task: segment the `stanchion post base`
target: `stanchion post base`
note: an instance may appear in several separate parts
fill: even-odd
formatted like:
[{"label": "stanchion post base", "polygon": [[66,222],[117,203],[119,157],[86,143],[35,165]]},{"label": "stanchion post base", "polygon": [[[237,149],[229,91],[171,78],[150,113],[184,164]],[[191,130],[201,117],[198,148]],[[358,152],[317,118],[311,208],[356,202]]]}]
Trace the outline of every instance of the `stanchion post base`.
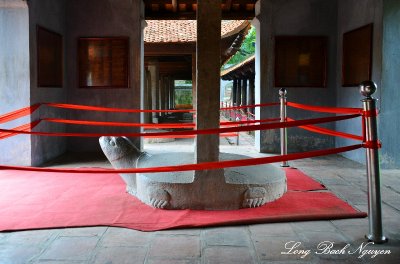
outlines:
[{"label": "stanchion post base", "polygon": [[290,165],[286,162],[285,162],[281,164],[280,167],[290,167]]},{"label": "stanchion post base", "polygon": [[367,238],[369,242],[374,242],[376,244],[383,244],[388,242],[388,238],[384,236],[378,237],[374,237],[371,235],[366,235],[365,237]]}]

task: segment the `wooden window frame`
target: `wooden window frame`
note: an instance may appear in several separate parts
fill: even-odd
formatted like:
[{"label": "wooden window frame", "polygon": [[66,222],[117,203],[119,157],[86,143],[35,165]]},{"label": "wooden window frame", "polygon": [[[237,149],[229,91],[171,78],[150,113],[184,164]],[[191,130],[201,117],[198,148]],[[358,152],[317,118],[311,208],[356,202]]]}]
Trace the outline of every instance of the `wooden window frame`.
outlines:
[{"label": "wooden window frame", "polygon": [[[92,89],[114,89],[118,88],[125,89],[130,88],[130,41],[129,37],[123,36],[116,37],[82,37],[78,38],[77,49],[77,61],[78,65],[77,69],[78,73],[78,84],[79,88]],[[124,85],[111,85],[113,84],[105,85],[83,85],[81,77],[82,72],[81,69],[82,65],[81,64],[81,50],[83,47],[83,42],[88,41],[112,41],[115,40],[123,40],[126,47],[126,53],[124,57],[124,63],[126,71],[124,78]]]},{"label": "wooden window frame", "polygon": [[[328,37],[324,36],[279,36],[275,36],[275,48],[274,81],[274,87],[294,87],[327,88],[327,55]],[[278,69],[283,67],[283,65],[291,65],[291,70],[299,72],[301,69],[308,77],[318,75],[321,78],[315,78],[308,81],[299,81],[290,83],[286,81],[284,76],[279,76]],[[306,67],[300,68],[300,56],[302,53],[295,51],[303,47],[308,47],[309,56],[305,59],[309,63],[313,63],[309,60],[318,60],[322,66],[318,68],[312,67]],[[279,54],[285,53],[284,46],[281,42],[286,42],[285,45],[293,45],[293,53],[291,57],[281,58]],[[322,44],[321,50],[317,50],[313,49],[312,45],[306,45],[311,42]],[[288,68],[283,75],[290,75]],[[321,71],[317,74],[312,73],[317,70]],[[297,78],[300,79],[299,73],[297,73]]]}]

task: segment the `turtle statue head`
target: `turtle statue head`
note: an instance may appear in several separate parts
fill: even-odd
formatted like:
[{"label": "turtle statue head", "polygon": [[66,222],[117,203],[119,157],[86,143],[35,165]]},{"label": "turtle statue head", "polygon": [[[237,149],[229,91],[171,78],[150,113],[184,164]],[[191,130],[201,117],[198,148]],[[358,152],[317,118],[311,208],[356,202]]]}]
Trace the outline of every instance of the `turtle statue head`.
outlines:
[{"label": "turtle statue head", "polygon": [[126,158],[130,159],[135,158],[140,155],[140,152],[128,138],[124,137],[102,136],[99,140],[100,145],[105,155],[111,163],[113,163],[118,160]]},{"label": "turtle statue head", "polygon": [[[110,162],[113,167],[117,169],[130,168],[135,168],[137,163],[138,159],[142,153],[139,150],[128,138],[124,137],[103,136],[99,138],[99,142],[102,150],[107,158]],[[127,192],[133,195],[136,195],[136,173],[122,173],[120,175],[126,184],[126,188]]]}]

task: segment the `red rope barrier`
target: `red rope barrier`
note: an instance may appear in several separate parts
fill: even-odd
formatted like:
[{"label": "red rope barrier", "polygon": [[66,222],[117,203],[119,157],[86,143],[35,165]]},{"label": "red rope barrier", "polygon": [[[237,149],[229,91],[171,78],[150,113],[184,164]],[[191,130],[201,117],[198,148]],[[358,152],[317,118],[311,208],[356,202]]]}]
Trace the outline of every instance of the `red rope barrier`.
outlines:
[{"label": "red rope barrier", "polygon": [[372,110],[368,111],[364,111],[362,112],[363,116],[368,117],[378,116],[379,111],[378,110],[377,108],[376,111],[370,111]]},{"label": "red rope barrier", "polygon": [[201,170],[220,169],[230,167],[252,166],[256,165],[301,159],[334,154],[358,149],[364,146],[360,144],[324,150],[319,150],[307,152],[290,154],[279,156],[266,157],[224,161],[210,162],[195,164],[189,164],[159,167],[141,168],[115,169],[82,169],[60,168],[45,168],[1,165],[0,169],[29,171],[48,172],[77,173],[148,173],[167,172],[184,171]]},{"label": "red rope barrier", "polygon": [[[300,126],[298,127],[312,132],[322,134],[339,137],[356,140],[363,141],[363,137],[361,136],[356,135],[343,132],[336,131],[325,128],[320,127],[312,125],[308,125],[304,126]],[[295,121],[294,119],[288,118],[286,119],[289,121]]]},{"label": "red rope barrier", "polygon": [[[194,135],[174,135],[162,136],[158,136],[146,135],[148,136],[144,136],[144,138],[193,138],[196,136]],[[238,133],[222,133],[221,132],[220,137],[237,137],[238,135]]]},{"label": "red rope barrier", "polygon": [[[43,118],[42,120],[44,121],[57,123],[72,124],[86,125],[95,126],[110,126],[133,127],[157,128],[194,128],[196,123],[167,123],[163,124],[141,123],[115,122],[94,121],[80,120],[60,119],[56,118]],[[279,121],[279,118],[270,118],[272,119],[254,120],[241,121],[229,122],[221,122],[220,125],[235,125],[255,123],[261,123],[275,121]]]},{"label": "red rope barrier", "polygon": [[236,125],[244,124],[259,123],[264,123],[269,122],[278,121],[281,119],[279,118],[271,118],[269,119],[254,120],[238,121],[234,121],[222,122],[219,124],[224,125],[229,125],[227,124]]},{"label": "red rope barrier", "polygon": [[182,110],[158,110],[140,109],[136,109],[114,108],[105,107],[91,106],[81,105],[71,104],[49,103],[43,103],[43,105],[46,105],[51,107],[67,109],[91,111],[116,112],[135,113],[148,113],[159,112],[164,113],[169,112],[174,113],[181,112],[179,113],[186,112],[195,112],[195,110],[194,109]]},{"label": "red rope barrier", "polygon": [[264,103],[262,104],[245,105],[241,106],[227,107],[220,108],[220,110],[231,110],[240,109],[251,108],[260,107],[275,106],[281,104],[279,103]]},{"label": "red rope barrier", "polygon": [[363,147],[365,148],[374,149],[378,149],[382,147],[382,145],[380,141],[378,140],[374,141],[367,141],[363,143]]},{"label": "red rope barrier", "polygon": [[328,107],[314,106],[296,103],[291,102],[287,102],[287,105],[292,107],[311,111],[328,113],[341,114],[362,114],[363,110],[360,108],[344,108],[332,107]]},{"label": "red rope barrier", "polygon": [[147,136],[150,134],[153,136],[182,135],[212,134],[228,132],[237,132],[258,130],[275,129],[286,127],[295,127],[305,125],[324,123],[336,121],[345,120],[361,116],[359,114],[355,114],[353,115],[348,115],[328,117],[309,119],[305,120],[301,120],[286,122],[280,122],[268,124],[253,125],[245,126],[224,128],[208,129],[197,130],[183,131],[165,132],[147,133],[65,133],[43,132],[24,131],[20,131],[4,129],[0,129],[0,132],[13,133],[30,134],[34,135],[51,136],[81,137],[89,137],[112,136],[121,136],[134,137]]},{"label": "red rope barrier", "polygon": [[51,118],[43,118],[42,120],[50,122],[69,124],[87,125],[92,126],[111,126],[130,127],[134,127],[155,128],[194,128],[196,124],[192,123],[175,123],[159,124],[143,123],[139,123],[117,122],[110,122],[98,121],[76,120],[65,119]]},{"label": "red rope barrier", "polygon": [[[41,121],[42,120],[39,120],[26,124],[13,128],[13,130],[20,131],[29,131],[38,125]],[[1,132],[0,135],[0,140],[10,137],[18,135],[20,133],[6,132]]]},{"label": "red rope barrier", "polygon": [[[41,120],[49,122],[68,124],[82,125],[97,126],[109,126],[132,127],[139,127],[159,129],[168,128],[194,128],[196,123],[166,123],[162,124],[142,123],[117,122],[94,121],[82,120],[58,119],[60,118],[44,118]],[[275,121],[279,121],[281,118],[270,118],[272,119],[254,120],[239,121],[231,122],[220,122],[220,126],[229,125],[239,125],[243,124],[262,123],[270,122]]]},{"label": "red rope barrier", "polygon": [[5,114],[0,116],[0,124],[3,123],[4,123],[20,118],[28,115],[33,113],[34,112],[39,108],[41,104],[36,104],[31,106],[23,108],[22,108],[18,110],[11,112]]}]

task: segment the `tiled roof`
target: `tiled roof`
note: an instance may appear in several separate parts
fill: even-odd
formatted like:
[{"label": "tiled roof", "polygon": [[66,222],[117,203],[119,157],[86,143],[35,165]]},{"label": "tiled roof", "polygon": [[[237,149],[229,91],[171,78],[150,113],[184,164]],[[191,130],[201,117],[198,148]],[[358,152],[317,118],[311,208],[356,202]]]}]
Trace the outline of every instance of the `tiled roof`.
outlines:
[{"label": "tiled roof", "polygon": [[238,64],[226,69],[221,71],[220,76],[222,77],[233,72],[238,69],[247,65],[255,62],[255,55],[253,55],[251,56],[242,62]]},{"label": "tiled roof", "polygon": [[[147,26],[144,31],[144,41],[147,43],[154,43],[193,42],[197,40],[197,20],[147,20]],[[223,20],[221,26],[221,34],[222,38],[230,36],[237,33],[250,23],[246,20]]]}]

